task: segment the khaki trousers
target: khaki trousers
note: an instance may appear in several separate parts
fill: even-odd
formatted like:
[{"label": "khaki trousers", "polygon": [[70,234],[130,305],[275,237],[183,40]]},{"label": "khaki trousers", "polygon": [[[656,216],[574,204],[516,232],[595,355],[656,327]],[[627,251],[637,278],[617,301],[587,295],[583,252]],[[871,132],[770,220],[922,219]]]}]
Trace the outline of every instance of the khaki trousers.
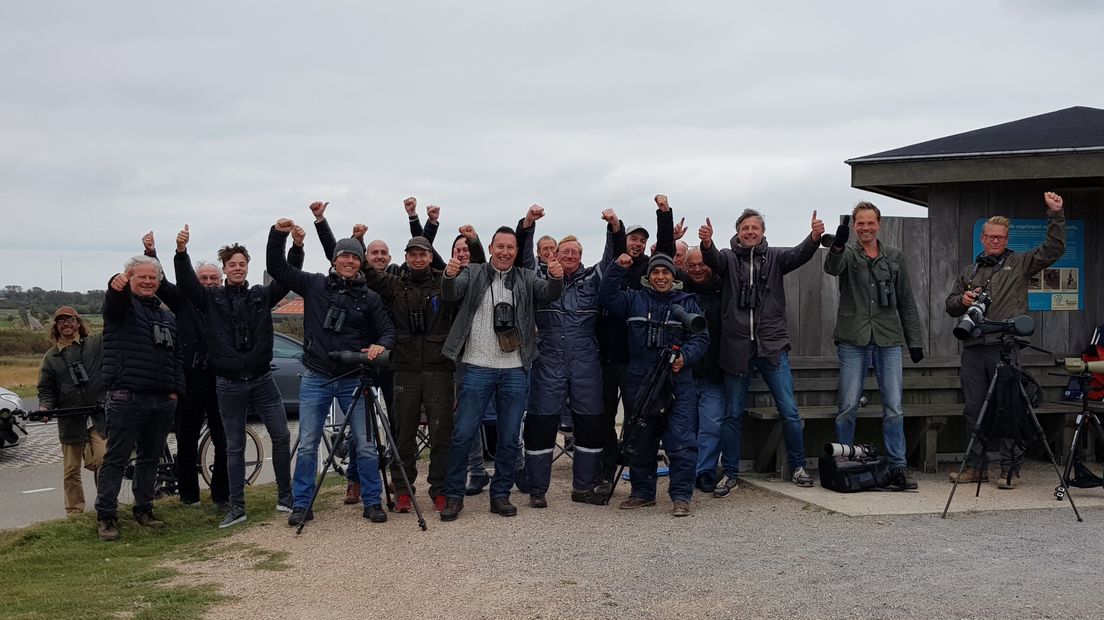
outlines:
[{"label": "khaki trousers", "polygon": [[88,441],[80,444],[62,444],[63,462],[63,488],[66,514],[79,514],[85,510],[85,502],[81,472],[81,465],[93,472],[94,477],[106,451],[106,439],[97,431],[93,428],[88,430]]}]

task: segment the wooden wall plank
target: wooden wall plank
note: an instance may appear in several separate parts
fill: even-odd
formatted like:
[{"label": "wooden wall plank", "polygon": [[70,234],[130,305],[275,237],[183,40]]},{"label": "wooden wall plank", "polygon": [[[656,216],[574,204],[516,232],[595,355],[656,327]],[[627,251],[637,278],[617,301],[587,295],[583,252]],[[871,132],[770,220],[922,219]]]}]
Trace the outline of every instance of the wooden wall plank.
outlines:
[{"label": "wooden wall plank", "polygon": [[[958,356],[961,344],[953,337],[954,320],[945,313],[945,300],[952,287],[955,277],[970,259],[971,254],[967,253],[965,259],[961,254],[959,239],[963,234],[959,216],[961,189],[959,185],[940,185],[932,185],[929,194],[929,244],[928,267],[930,286],[927,330],[930,355]],[[966,237],[970,234],[966,229]]]}]

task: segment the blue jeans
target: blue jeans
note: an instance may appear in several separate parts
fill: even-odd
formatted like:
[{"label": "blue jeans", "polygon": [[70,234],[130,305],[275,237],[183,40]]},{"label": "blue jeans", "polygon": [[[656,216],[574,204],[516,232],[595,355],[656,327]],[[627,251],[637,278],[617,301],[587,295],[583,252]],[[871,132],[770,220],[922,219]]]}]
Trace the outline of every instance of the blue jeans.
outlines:
[{"label": "blue jeans", "polygon": [[275,472],[279,503],[290,507],[292,499],[290,476],[290,435],[281,395],[270,372],[258,378],[250,380],[233,380],[221,377],[216,377],[216,389],[227,445],[227,466],[229,491],[228,502],[231,506],[244,508],[245,465],[244,461],[245,431],[247,410],[251,409],[260,416],[271,439],[273,451],[272,461]]},{"label": "blue jeans", "polygon": [[[307,508],[315,491],[319,443],[332,402],[336,397],[339,407],[344,411],[348,411],[354,391],[361,385],[359,377],[352,376],[324,385],[333,379],[329,376],[309,369],[303,372],[300,389],[299,442],[292,484],[295,508]],[[365,400],[362,395],[349,420],[350,435],[355,439],[355,455],[361,486],[361,499],[365,506],[381,504],[382,485],[379,467],[379,458],[374,437],[369,434],[364,405]]]},{"label": "blue jeans", "polygon": [[464,495],[470,448],[478,433],[479,427],[489,403],[493,402],[497,413],[497,445],[495,453],[495,471],[490,488],[490,498],[508,498],[514,482],[521,450],[520,433],[522,418],[528,398],[529,372],[523,368],[496,369],[464,364],[462,377],[458,384],[457,409],[454,420],[453,435],[449,456],[445,495],[451,499],[462,499]]},{"label": "blue jeans", "polygon": [[[722,445],[722,427],[726,413],[725,406],[725,389],[723,383],[717,383],[695,378],[695,385],[697,392],[698,431],[697,438],[698,459],[696,469],[696,476],[707,475],[711,481],[716,482],[718,457],[725,458],[730,457],[731,447]],[[725,462],[725,473],[735,475],[738,471],[738,463],[730,469],[731,463]]]},{"label": "blue jeans", "polygon": [[873,361],[882,402],[883,418],[883,435],[886,453],[893,466],[907,466],[902,401],[903,378],[902,363],[902,350],[901,346],[881,347],[874,345],[860,346],[837,344],[840,367],[840,374],[838,394],[838,411],[836,419],[837,442],[849,445],[854,442],[854,430],[867,369]]},{"label": "blue jeans", "polygon": [[[722,448],[731,447],[732,459],[725,458],[725,474],[737,474],[741,446],[742,418],[749,386],[756,369],[767,384],[775,401],[783,427],[783,434],[790,468],[805,467],[802,422],[795,403],[793,381],[787,352],[782,351],[777,367],[767,358],[757,356],[750,359],[748,372],[742,375],[725,374],[725,388],[727,400],[727,411],[722,430]],[[730,466],[736,471],[729,471]]]}]

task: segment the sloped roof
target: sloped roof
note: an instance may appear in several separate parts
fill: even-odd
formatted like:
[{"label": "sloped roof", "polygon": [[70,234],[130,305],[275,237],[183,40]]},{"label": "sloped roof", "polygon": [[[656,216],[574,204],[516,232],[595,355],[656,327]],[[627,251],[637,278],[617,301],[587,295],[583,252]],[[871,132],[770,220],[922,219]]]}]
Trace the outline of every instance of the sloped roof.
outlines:
[{"label": "sloped roof", "polygon": [[1104,152],[1104,109],[1076,106],[1027,118],[936,139],[848,160],[847,164],[920,160],[977,158],[1042,154],[1058,154],[1084,152]]},{"label": "sloped roof", "polygon": [[275,315],[296,316],[304,314],[304,302],[302,298],[297,298],[284,301],[271,312]]}]

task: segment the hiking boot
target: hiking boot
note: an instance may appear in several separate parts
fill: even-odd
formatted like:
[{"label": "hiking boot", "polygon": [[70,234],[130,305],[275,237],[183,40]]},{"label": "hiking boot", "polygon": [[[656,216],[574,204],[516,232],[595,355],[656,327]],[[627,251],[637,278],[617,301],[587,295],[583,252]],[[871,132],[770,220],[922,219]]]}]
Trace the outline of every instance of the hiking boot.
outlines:
[{"label": "hiking boot", "polygon": [[1018,472],[1010,474],[1010,471],[1002,470],[999,477],[995,482],[998,489],[1007,490],[1011,490],[1016,488],[1018,484],[1017,480],[1019,476]]},{"label": "hiking boot", "polygon": [[538,495],[531,495],[529,499],[529,506],[533,508],[548,508],[548,503],[543,493]]},{"label": "hiking boot", "polygon": [[220,523],[218,527],[220,528],[226,528],[245,522],[247,519],[246,513],[243,507],[237,506],[232,506],[224,518]]},{"label": "hiking boot", "polygon": [[703,473],[696,476],[695,481],[695,486],[699,491],[707,493],[713,491],[715,484],[715,482],[710,474],[706,473]]},{"label": "hiking boot", "polygon": [[165,523],[159,520],[154,516],[152,511],[136,513],[134,515],[135,522],[142,526],[151,528],[152,529],[159,529],[164,527]]},{"label": "hiking boot", "polygon": [[655,500],[647,500],[634,496],[630,496],[627,500],[623,501],[619,506],[620,509],[628,510],[655,506],[656,504]]},{"label": "hiking boot", "polygon": [[612,480],[605,478],[594,488],[594,493],[604,496],[608,496],[612,488]]},{"label": "hiking boot", "polygon": [[794,470],[792,478],[792,482],[799,487],[810,487],[814,486],[814,480],[810,474],[809,475],[804,467],[799,467]]},{"label": "hiking boot", "polygon": [[[386,512],[382,508],[381,504],[373,504],[364,508],[363,517],[370,520],[373,523],[382,523],[387,521],[388,517]],[[407,496],[407,497],[409,501],[409,496]]]},{"label": "hiking boot", "polygon": [[888,481],[889,485],[899,490],[914,490],[918,489],[918,484],[910,475],[907,466],[897,466],[890,469]]},{"label": "hiking boot", "polygon": [[723,498],[728,496],[733,490],[737,490],[739,487],[739,480],[737,476],[733,475],[732,476],[725,474],[717,484],[711,489],[713,497],[718,498]]},{"label": "hiking boot", "polygon": [[607,502],[607,496],[603,494],[598,493],[597,490],[589,491],[575,491],[573,490],[571,494],[571,501],[579,503],[584,503],[594,505],[605,505]]},{"label": "hiking boot", "polygon": [[508,497],[499,497],[490,499],[490,511],[495,514],[506,517],[512,517],[517,515],[517,508],[510,502]]},{"label": "hiking boot", "polygon": [[490,480],[489,476],[485,476],[481,477],[475,477],[469,478],[465,488],[465,496],[472,496],[480,494],[487,485],[489,484]]},{"label": "hiking boot", "polygon": [[345,497],[343,501],[344,505],[354,505],[360,503],[361,490],[361,486],[359,482],[348,482]]},{"label": "hiking boot", "polygon": [[447,503],[447,498],[443,495],[438,495],[433,498],[434,510],[438,512],[443,511]]},{"label": "hiking boot", "polygon": [[308,522],[314,519],[313,510],[308,510],[307,508],[299,507],[295,507],[289,516],[287,522],[289,526],[298,526],[306,522]]},{"label": "hiking boot", "polygon": [[950,482],[968,483],[985,482],[989,480],[986,470],[980,472],[972,467],[968,466],[962,471],[961,476],[956,472],[949,472],[949,478]]},{"label": "hiking boot", "polygon": [[672,515],[675,517],[685,517],[690,515],[690,510],[689,503],[685,501],[677,500],[673,502]]},{"label": "hiking boot", "polygon": [[440,512],[440,520],[446,522],[455,521],[463,508],[464,504],[462,499],[447,498],[444,508]]},{"label": "hiking boot", "polygon": [[395,507],[395,512],[402,513],[409,513],[412,509],[412,497],[408,494],[400,494],[397,499]]},{"label": "hiking boot", "polygon": [[119,534],[116,524],[116,520],[112,518],[110,519],[102,519],[97,521],[98,528],[97,526],[98,535],[100,540],[106,542],[118,540]]}]

